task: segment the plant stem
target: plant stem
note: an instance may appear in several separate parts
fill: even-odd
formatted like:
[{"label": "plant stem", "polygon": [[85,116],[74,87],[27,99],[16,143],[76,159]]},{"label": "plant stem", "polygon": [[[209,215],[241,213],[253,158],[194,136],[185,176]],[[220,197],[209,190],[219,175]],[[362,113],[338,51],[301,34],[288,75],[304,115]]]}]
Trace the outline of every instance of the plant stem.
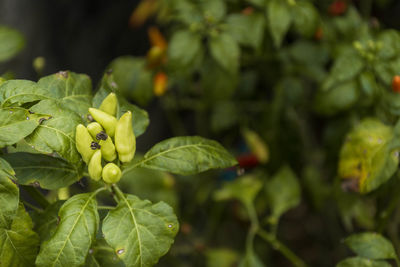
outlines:
[{"label": "plant stem", "polygon": [[389,204],[386,207],[380,214],[379,219],[377,230],[380,233],[382,233],[386,227],[392,214],[396,208],[400,200],[400,194],[395,194],[393,197],[393,194]]},{"label": "plant stem", "polygon": [[251,203],[245,203],[245,206],[246,208],[251,222],[251,226],[246,239],[246,250],[249,251],[253,251],[253,244],[254,238],[257,232],[259,227],[259,223],[256,211],[255,210],[253,203],[249,202]]},{"label": "plant stem", "polygon": [[51,204],[49,202],[37,188],[30,186],[23,185],[21,186],[39,205],[44,209]]},{"label": "plant stem", "polygon": [[111,194],[113,198],[116,203],[119,203],[119,199],[116,197],[115,193],[111,187],[107,185],[106,187],[107,189]]},{"label": "plant stem", "polygon": [[303,260],[298,257],[298,256],[282,243],[278,240],[271,234],[262,229],[259,229],[257,233],[259,236],[269,243],[270,243],[273,248],[277,250],[285,256],[294,266],[299,267],[306,267],[307,265]]},{"label": "plant stem", "polygon": [[109,206],[99,205],[98,208],[100,210],[111,210],[115,208],[114,206]]},{"label": "plant stem", "polygon": [[114,185],[113,183],[112,188],[116,195],[119,200],[121,200],[125,199],[125,197],[123,193],[115,183]]},{"label": "plant stem", "polygon": [[33,205],[26,201],[22,200],[23,204],[28,207],[37,212],[42,213],[43,211],[43,210]]}]

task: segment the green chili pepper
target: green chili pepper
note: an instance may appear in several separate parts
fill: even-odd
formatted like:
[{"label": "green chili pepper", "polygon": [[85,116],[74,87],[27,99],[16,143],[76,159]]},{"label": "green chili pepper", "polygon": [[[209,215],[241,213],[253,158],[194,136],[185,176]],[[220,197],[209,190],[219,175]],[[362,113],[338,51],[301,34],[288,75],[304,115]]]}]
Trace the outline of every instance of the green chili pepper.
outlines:
[{"label": "green chili pepper", "polygon": [[104,166],[102,173],[103,180],[107,183],[111,184],[116,183],[119,181],[122,175],[122,173],[119,167],[113,163],[109,163]]},{"label": "green chili pepper", "polygon": [[96,121],[104,128],[106,132],[109,136],[114,137],[116,124],[117,124],[117,119],[113,116],[112,116],[105,112],[95,108],[89,108],[89,112]]},{"label": "green chili pepper", "polygon": [[118,153],[118,156],[121,162],[130,162],[133,158],[135,153],[136,147],[136,141],[132,126],[132,113],[129,111],[122,115],[118,122],[116,126],[115,135],[115,146]]},{"label": "green chili pepper", "polygon": [[102,102],[99,108],[101,110],[107,113],[112,116],[116,116],[118,101],[115,93],[110,93]]},{"label": "green chili pepper", "polygon": [[87,127],[88,130],[92,137],[99,142],[100,145],[103,158],[107,161],[111,161],[115,160],[116,156],[116,152],[114,144],[112,140],[103,130],[103,129],[100,124],[96,122],[91,122]]},{"label": "green chili pepper", "polygon": [[93,180],[98,181],[101,179],[102,173],[102,168],[101,161],[102,155],[101,150],[97,150],[93,155],[91,159],[90,160],[88,167],[88,171],[90,176]]},{"label": "green chili pepper", "polygon": [[87,163],[88,163],[93,155],[95,151],[91,148],[92,142],[94,142],[86,127],[84,125],[80,124],[76,126],[76,136],[75,134],[76,147],[78,151],[81,155],[86,164]]}]

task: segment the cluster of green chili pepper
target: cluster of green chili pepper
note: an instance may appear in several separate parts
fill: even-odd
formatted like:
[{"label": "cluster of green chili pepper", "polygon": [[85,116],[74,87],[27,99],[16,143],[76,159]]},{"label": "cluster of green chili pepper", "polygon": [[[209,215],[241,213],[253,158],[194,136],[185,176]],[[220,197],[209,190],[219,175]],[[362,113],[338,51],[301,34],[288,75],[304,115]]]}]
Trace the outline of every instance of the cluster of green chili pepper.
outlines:
[{"label": "cluster of green chili pepper", "polygon": [[[118,121],[115,116],[117,112],[118,101],[115,93],[110,93],[103,101],[98,109],[94,108],[89,108],[89,113],[95,121],[89,123],[86,128],[83,124],[79,124],[76,128],[76,148],[81,155],[85,163],[88,164],[88,172],[90,177],[94,180],[98,181],[102,178],[105,183],[116,183],[120,180],[122,173],[120,169],[116,163],[128,163],[133,159],[136,148],[136,141],[132,126],[132,114],[129,110],[121,116]],[[105,166],[103,168],[103,162],[105,162]]]}]

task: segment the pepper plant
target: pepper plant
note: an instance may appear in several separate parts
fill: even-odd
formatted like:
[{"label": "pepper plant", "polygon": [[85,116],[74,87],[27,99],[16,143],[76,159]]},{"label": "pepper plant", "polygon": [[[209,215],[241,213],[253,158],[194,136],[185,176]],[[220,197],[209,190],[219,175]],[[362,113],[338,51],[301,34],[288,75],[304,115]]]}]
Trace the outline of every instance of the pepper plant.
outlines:
[{"label": "pepper plant", "polygon": [[[197,136],[175,137],[156,144],[140,159],[131,161],[135,152],[135,136],[139,137],[145,130],[149,122],[147,113],[118,95],[112,94],[119,104],[114,103],[116,117],[95,108],[107,109],[100,105],[115,86],[112,72],[106,73],[96,94],[92,96],[91,80],[87,75],[64,71],[42,78],[37,82],[25,80],[7,80],[0,85],[1,119],[0,145],[3,149],[1,157],[1,233],[0,237],[2,266],[101,266],[118,263],[116,256],[127,266],[152,266],[168,251],[179,228],[178,220],[172,208],[164,202],[152,203],[131,194],[125,194],[116,183],[120,179],[130,179],[128,172],[138,167],[184,174],[192,174],[216,168],[226,168],[236,164],[235,159],[217,142]],[[90,111],[90,120],[96,119],[105,129],[109,139],[115,135],[115,144],[118,157],[103,159],[108,162],[102,170],[103,182],[96,172],[102,169],[101,163],[92,167],[92,161],[97,161],[95,149],[101,154],[100,146],[106,147],[103,142],[95,143],[84,125],[90,123],[88,116]],[[69,196],[67,188],[89,176],[93,178],[87,191]],[[63,200],[49,201],[42,193],[50,194],[55,190]],[[36,202],[28,202],[20,198],[20,191],[26,191]],[[119,122],[113,126],[107,125],[108,118],[118,118]],[[98,204],[97,195],[109,196],[102,199]],[[107,215],[100,217],[99,210],[106,211]],[[32,210],[31,214],[27,213],[26,206]],[[104,247],[109,256],[104,255]],[[117,170],[115,174],[110,168]]]}]

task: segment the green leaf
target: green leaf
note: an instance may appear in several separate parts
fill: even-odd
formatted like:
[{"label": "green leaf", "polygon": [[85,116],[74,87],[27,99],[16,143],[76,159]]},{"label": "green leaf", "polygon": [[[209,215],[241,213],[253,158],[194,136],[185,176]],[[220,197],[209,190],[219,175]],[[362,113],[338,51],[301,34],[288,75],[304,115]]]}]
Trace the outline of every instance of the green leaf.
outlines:
[{"label": "green leaf", "polygon": [[32,221],[22,204],[20,204],[15,217],[10,227],[8,228],[0,228],[0,252],[1,266],[8,266],[29,267],[34,266],[34,262],[38,251],[39,243],[39,237],[32,229]]},{"label": "green leaf", "polygon": [[347,110],[354,106],[357,102],[360,94],[358,85],[355,81],[351,80],[351,81],[339,84],[327,91],[320,90],[317,94],[314,100],[314,107],[317,112],[321,114],[330,116],[342,111]]},{"label": "green leaf", "polygon": [[122,259],[127,267],[133,267],[138,266],[142,267],[155,265],[158,261],[160,257],[167,253],[174,240],[174,238],[178,231],[179,225],[176,217],[171,207],[163,202],[153,204],[146,200],[141,200],[135,196],[131,195],[121,195],[121,200],[116,208],[110,211],[104,220],[102,228],[105,240],[114,250],[120,259]]},{"label": "green leaf", "polygon": [[366,258],[375,260],[384,259],[396,259],[396,253],[392,244],[388,239],[377,233],[366,232],[359,234],[354,234],[347,238],[346,237],[345,243],[349,248],[359,256]]},{"label": "green leaf", "polygon": [[30,114],[28,110],[20,108],[2,108],[0,111],[0,147],[2,147],[16,143],[25,137],[30,134],[39,126],[42,119],[48,119],[49,117],[45,115],[41,114]]},{"label": "green leaf", "polygon": [[227,25],[227,31],[239,44],[252,47],[256,49],[260,47],[263,39],[264,29],[265,20],[263,14],[255,13],[250,15],[236,14],[232,14],[228,17],[226,21]]},{"label": "green leaf", "polygon": [[8,80],[0,85],[0,102],[2,107],[12,106],[15,105],[19,106],[23,104],[40,100],[45,99],[50,97],[47,91],[40,87],[35,82],[27,80]]},{"label": "green leaf", "polygon": [[59,212],[60,221],[56,230],[53,236],[42,244],[39,254],[36,260],[37,267],[44,266],[79,266],[83,265],[92,243],[95,238],[98,229],[99,221],[99,216],[97,210],[97,202],[95,198],[97,192],[76,195],[67,200],[62,206]]},{"label": "green leaf", "polygon": [[266,3],[266,1],[269,1],[267,0],[246,0],[246,1],[255,5],[255,6],[264,7]]},{"label": "green leaf", "polygon": [[2,62],[8,60],[13,57],[19,52],[21,51],[25,44],[25,42],[24,38],[21,33],[11,28],[4,26],[0,26],[0,62]]},{"label": "green leaf", "polygon": [[117,91],[123,95],[130,98],[135,101],[141,105],[145,105],[152,99],[153,95],[153,89],[152,74],[146,67],[146,61],[142,58],[138,58],[130,56],[122,56],[124,57],[119,57],[113,60],[110,65],[109,68],[112,72],[114,84],[112,81],[111,86]]},{"label": "green leaf", "polygon": [[5,176],[11,179],[13,179],[15,175],[15,172],[11,166],[7,161],[2,158],[0,158],[0,174]]},{"label": "green leaf", "polygon": [[54,234],[57,228],[58,222],[59,222],[58,213],[61,207],[64,203],[64,201],[57,201],[46,207],[46,209],[42,212],[38,213],[37,212],[33,218],[35,223],[35,225],[34,230],[39,234],[41,243],[51,238]]},{"label": "green leaf", "polygon": [[36,128],[34,132],[25,139],[27,143],[33,147],[34,149],[43,153],[50,153],[57,152],[62,157],[72,163],[77,163],[82,160],[81,157],[76,148],[75,137],[76,126],[84,120],[76,113],[64,108],[64,105],[59,102],[61,101],[51,100],[42,100],[31,108],[32,111],[39,113],[45,112],[51,115],[51,119],[43,122]]},{"label": "green leaf", "polygon": [[88,108],[91,107],[92,91],[92,86],[90,78],[84,74],[78,74],[73,72],[67,71],[59,71],[61,72],[44,77],[39,80],[37,84],[41,89],[46,90],[47,96],[57,100],[60,102],[59,106],[62,106],[63,109],[67,109],[80,115],[85,117],[88,112]]},{"label": "green leaf", "polygon": [[[117,119],[128,110],[132,111],[133,117],[132,123],[135,135],[137,137],[144,133],[149,124],[149,120],[148,113],[144,110],[130,103],[123,97],[117,93],[117,96],[119,105],[117,115]],[[93,98],[93,106],[97,108],[101,105],[103,99],[107,97],[109,93],[114,92],[116,89],[112,86],[115,86],[114,78],[112,73],[106,73],[103,77],[101,82],[100,87]]]},{"label": "green leaf", "polygon": [[100,267],[104,266],[121,267],[125,267],[125,265],[122,260],[119,259],[114,251],[106,242],[102,237],[101,239],[96,240],[96,242],[89,251],[89,254],[86,260],[85,267],[89,266]]},{"label": "green leaf", "polygon": [[209,45],[210,52],[213,57],[219,65],[227,71],[231,73],[237,73],[239,66],[240,48],[235,40],[230,34],[226,33],[221,33],[216,36],[211,38]]},{"label": "green leaf", "polygon": [[237,199],[241,201],[246,205],[251,204],[254,200],[258,193],[262,187],[262,182],[258,179],[252,175],[248,175],[236,179],[232,182],[225,183],[223,187],[219,190],[215,192],[214,197],[216,201],[220,201],[232,199]]},{"label": "green leaf", "polygon": [[201,0],[200,3],[200,7],[203,12],[204,17],[208,20],[207,21],[215,23],[221,21],[224,17],[226,13],[226,5],[224,1],[225,0]]},{"label": "green leaf", "polygon": [[220,249],[211,249],[207,250],[206,254],[207,260],[207,267],[229,267],[234,266],[234,264],[238,261],[239,257],[239,256],[235,251],[228,249],[222,248],[218,248]]},{"label": "green leaf", "polygon": [[68,186],[75,182],[77,182],[82,176],[78,168],[79,166],[69,164],[69,163],[61,159],[45,155],[34,154],[21,152],[16,153],[12,153],[2,156],[12,165],[15,170],[17,179],[19,184],[27,185],[34,184],[38,184],[45,189],[56,189]]},{"label": "green leaf", "polygon": [[382,46],[378,52],[378,56],[383,59],[389,59],[399,55],[400,53],[400,34],[398,31],[394,30],[386,30],[381,33],[380,34],[378,38],[378,43]]},{"label": "green leaf", "polygon": [[335,266],[337,267],[391,267],[392,265],[385,261],[377,261],[359,257],[351,257],[353,258],[348,258],[340,262]]},{"label": "green leaf", "polygon": [[329,74],[322,86],[323,91],[327,91],[333,87],[338,86],[339,83],[344,82],[350,80],[360,73],[364,67],[364,63],[361,57],[353,51],[345,52],[341,54],[338,58],[336,58]]},{"label": "green leaf", "polygon": [[293,22],[296,30],[302,35],[307,37],[311,37],[315,34],[319,21],[319,16],[318,12],[314,6],[314,5],[308,2],[298,1],[292,10]]},{"label": "green leaf", "polygon": [[238,83],[238,75],[227,71],[222,67],[214,60],[205,60],[202,66],[201,73],[202,77],[201,82],[202,87],[204,91],[205,98],[209,101],[216,101],[229,99],[234,93]]},{"label": "green leaf", "polygon": [[[175,180],[171,174],[155,170],[144,168],[135,168],[124,173],[119,183],[120,187],[125,189],[124,191],[131,193],[137,196],[142,199],[147,199],[154,203],[161,201],[163,201],[175,209],[178,208],[178,198],[174,188]],[[137,156],[135,154],[135,159]]]},{"label": "green leaf", "polygon": [[354,186],[349,189],[363,193],[367,193],[375,189],[388,180],[393,175],[397,168],[399,161],[398,157],[399,145],[396,145],[397,140],[393,135],[393,129],[386,125],[375,119],[368,118],[363,120],[349,132],[341,149],[339,158],[338,175],[343,181],[344,185],[354,183]]},{"label": "green leaf", "polygon": [[181,30],[174,33],[169,43],[168,50],[168,58],[170,63],[178,68],[188,68],[195,60],[198,54],[202,53],[202,49],[201,36],[190,31],[186,30]]},{"label": "green leaf", "polygon": [[154,146],[145,154],[143,159],[138,162],[133,166],[138,167],[142,167],[186,175],[194,174],[205,171],[210,169],[231,167],[237,163],[236,161],[218,142],[197,136],[175,137],[162,141]]},{"label": "green leaf", "polygon": [[6,161],[4,159],[0,158],[0,207],[1,207],[0,212],[0,228],[9,228],[17,211],[18,207],[19,199],[19,190],[17,186],[11,179],[10,175],[13,171]]},{"label": "green leaf", "polygon": [[267,11],[269,26],[272,38],[274,42],[275,47],[279,48],[281,46],[283,39],[288,31],[292,22],[292,18],[291,11],[289,7],[285,1],[277,0],[271,0],[268,5]]},{"label": "green leaf", "polygon": [[296,207],[300,203],[301,199],[301,189],[297,177],[290,167],[286,166],[280,169],[273,177],[271,180],[267,181],[265,189],[266,189],[266,195],[268,199],[272,211],[271,220],[277,221],[280,216],[284,213],[290,209]]}]

